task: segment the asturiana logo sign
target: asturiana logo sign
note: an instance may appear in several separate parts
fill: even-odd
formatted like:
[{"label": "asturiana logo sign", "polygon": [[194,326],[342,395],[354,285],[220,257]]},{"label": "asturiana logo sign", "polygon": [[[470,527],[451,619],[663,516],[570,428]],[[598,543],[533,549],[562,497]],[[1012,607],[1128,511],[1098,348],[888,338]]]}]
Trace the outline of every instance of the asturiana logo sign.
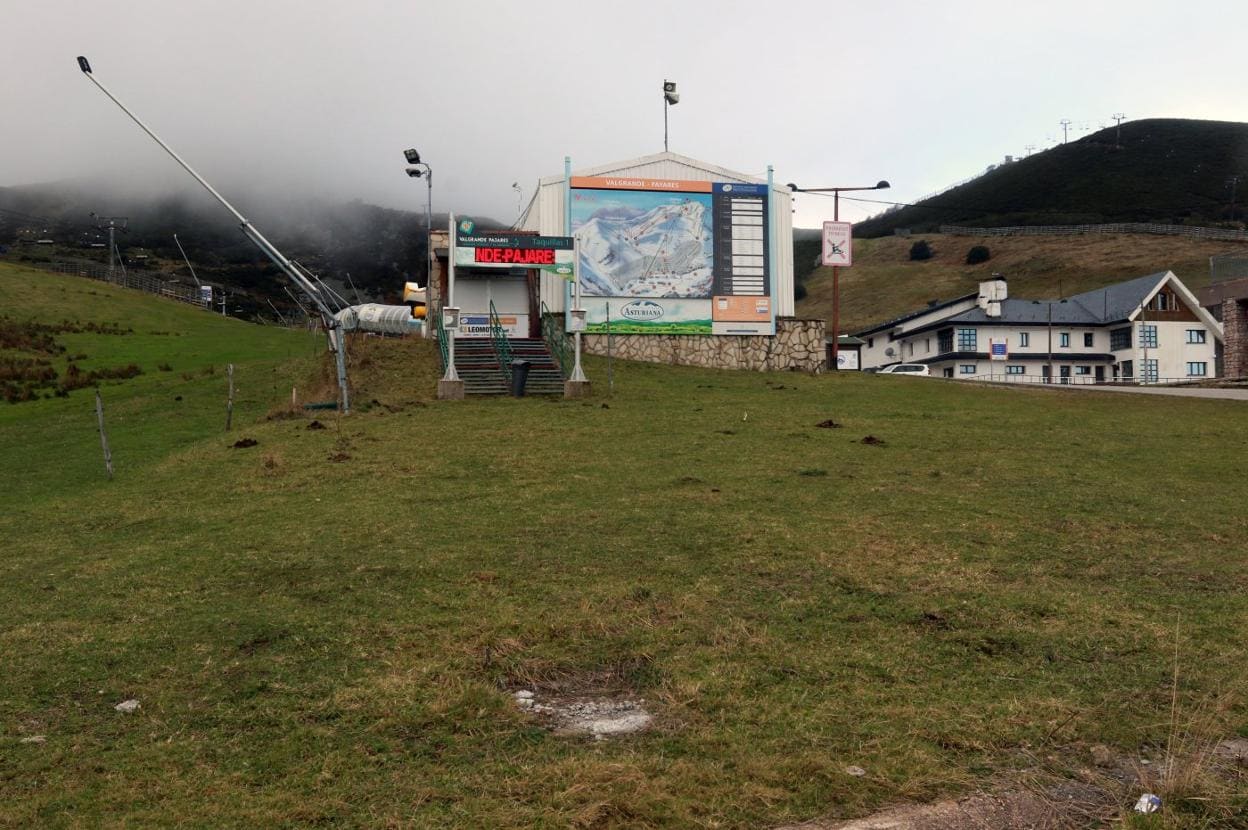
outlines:
[{"label": "asturiana logo sign", "polygon": [[621,310],[621,314],[625,319],[642,321],[657,320],[663,316],[664,311],[661,305],[649,300],[638,300],[626,304]]}]

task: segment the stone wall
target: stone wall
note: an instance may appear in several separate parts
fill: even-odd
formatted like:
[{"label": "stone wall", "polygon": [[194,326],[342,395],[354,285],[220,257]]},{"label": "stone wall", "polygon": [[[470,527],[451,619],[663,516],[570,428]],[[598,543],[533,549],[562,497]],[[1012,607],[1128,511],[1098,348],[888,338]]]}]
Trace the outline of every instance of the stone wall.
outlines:
[{"label": "stone wall", "polygon": [[1248,300],[1226,298],[1222,302],[1222,320],[1224,332],[1224,376],[1230,378],[1248,377]]},{"label": "stone wall", "polygon": [[[742,369],[758,371],[780,370],[823,371],[826,365],[824,321],[781,318],[776,321],[777,332],[775,337],[731,335],[611,335],[612,356],[627,360],[724,369]],[[607,336],[600,334],[583,334],[583,348],[587,354],[603,355],[607,354]]]}]

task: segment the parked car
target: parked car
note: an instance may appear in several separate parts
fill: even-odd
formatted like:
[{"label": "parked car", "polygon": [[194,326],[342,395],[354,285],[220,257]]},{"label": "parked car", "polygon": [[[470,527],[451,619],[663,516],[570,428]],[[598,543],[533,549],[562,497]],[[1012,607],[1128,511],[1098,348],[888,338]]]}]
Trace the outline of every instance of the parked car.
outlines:
[{"label": "parked car", "polygon": [[879,370],[879,374],[891,374],[917,376],[930,376],[930,371],[928,366],[923,364],[907,363],[900,363],[887,366]]}]

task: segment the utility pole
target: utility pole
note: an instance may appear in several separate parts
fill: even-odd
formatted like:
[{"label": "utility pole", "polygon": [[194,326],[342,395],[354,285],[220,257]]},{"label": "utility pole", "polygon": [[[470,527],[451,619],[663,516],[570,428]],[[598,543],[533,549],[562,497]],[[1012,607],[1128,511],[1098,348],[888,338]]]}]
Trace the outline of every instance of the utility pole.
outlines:
[{"label": "utility pole", "polygon": [[1116,121],[1116,147],[1121,150],[1121,142],[1120,138],[1121,130],[1121,123],[1126,117],[1124,113],[1118,112],[1113,114],[1112,118]]},{"label": "utility pole", "polygon": [[1068,137],[1068,131],[1069,127],[1073,122],[1069,119],[1061,119],[1060,124],[1063,130],[1063,144],[1067,143]]},{"label": "utility pole", "polygon": [[1025,147],[1027,157],[1029,157],[1033,152],[1036,148],[1036,145],[1030,144]]}]

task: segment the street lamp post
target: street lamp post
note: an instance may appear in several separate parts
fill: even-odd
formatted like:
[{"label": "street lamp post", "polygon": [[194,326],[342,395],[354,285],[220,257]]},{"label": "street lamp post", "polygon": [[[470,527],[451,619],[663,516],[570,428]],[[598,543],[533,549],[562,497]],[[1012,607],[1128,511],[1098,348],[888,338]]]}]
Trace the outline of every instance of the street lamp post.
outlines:
[{"label": "street lamp post", "polygon": [[[1054,301],[1047,300],[1043,302],[1047,305],[1047,322],[1048,356],[1047,364],[1048,372],[1048,377],[1046,383],[1053,383],[1053,346],[1052,337],[1053,331],[1052,320],[1052,312]],[[1066,303],[1068,300],[1063,298],[1057,302]],[[1042,302],[1036,299],[1033,304],[1039,304]]]},{"label": "street lamp post", "polygon": [[432,170],[428,163],[422,162],[419,152],[413,148],[404,151],[404,155],[410,166],[406,170],[408,176],[415,178],[425,177],[427,187],[426,220],[426,245],[427,249],[426,266],[426,300],[429,299],[430,284],[433,272],[433,253],[431,241]]},{"label": "street lamp post", "polygon": [[[841,192],[881,190],[890,188],[890,182],[881,179],[875,186],[861,187],[799,188],[795,183],[788,183],[788,188],[795,193],[832,193],[834,197],[834,221],[839,221],[839,196]],[[832,369],[838,366],[839,349],[839,267],[834,265],[833,270]]]}]

